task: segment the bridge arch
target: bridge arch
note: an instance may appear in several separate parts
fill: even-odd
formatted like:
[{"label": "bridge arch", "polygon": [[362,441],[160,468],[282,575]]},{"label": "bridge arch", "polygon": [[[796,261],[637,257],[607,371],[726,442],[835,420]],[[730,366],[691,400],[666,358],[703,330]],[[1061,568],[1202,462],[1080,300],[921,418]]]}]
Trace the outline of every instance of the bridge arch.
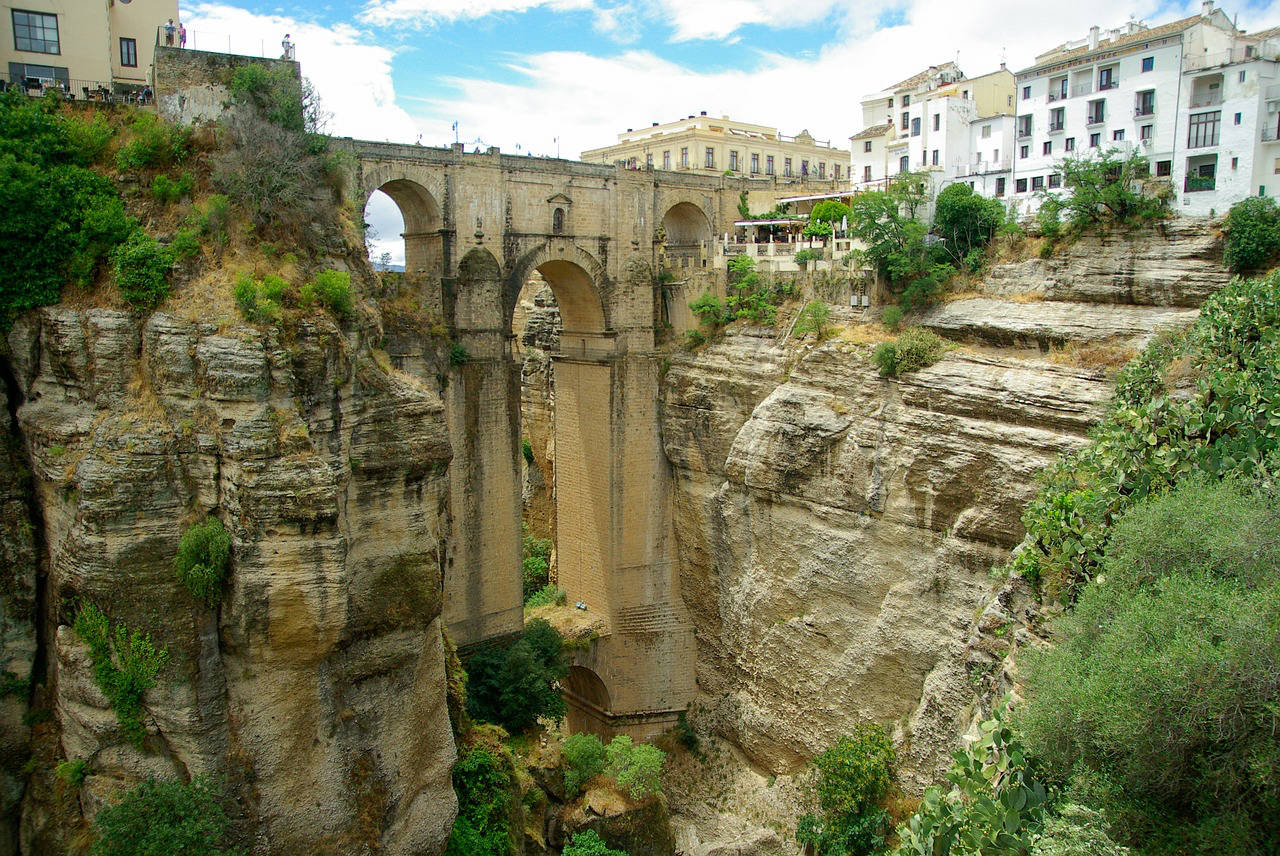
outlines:
[{"label": "bridge arch", "polygon": [[606,685],[597,673],[588,668],[576,664],[570,666],[563,688],[568,705],[566,726],[571,733],[593,733],[605,739],[611,738],[613,730],[609,721],[612,712],[610,694]]},{"label": "bridge arch", "polygon": [[665,232],[668,248],[687,245],[699,245],[704,241],[709,241],[713,236],[711,222],[702,208],[689,201],[682,201],[676,203],[667,209],[662,218],[662,225]]},{"label": "bridge arch", "polygon": [[424,176],[412,176],[403,171],[382,168],[372,170],[364,178],[362,190],[362,210],[367,206],[370,198],[376,192],[381,191],[395,203],[404,221],[405,273],[439,275],[444,273],[447,261],[445,242],[446,232],[444,215],[436,194],[428,186],[431,182]]},{"label": "bridge arch", "polygon": [[506,278],[504,292],[504,316],[510,333],[510,323],[520,292],[534,271],[538,272],[552,288],[560,311],[564,333],[572,338],[576,335],[596,338],[612,329],[613,313],[608,300],[612,292],[604,265],[591,254],[573,242],[557,240],[534,249],[519,258]]}]

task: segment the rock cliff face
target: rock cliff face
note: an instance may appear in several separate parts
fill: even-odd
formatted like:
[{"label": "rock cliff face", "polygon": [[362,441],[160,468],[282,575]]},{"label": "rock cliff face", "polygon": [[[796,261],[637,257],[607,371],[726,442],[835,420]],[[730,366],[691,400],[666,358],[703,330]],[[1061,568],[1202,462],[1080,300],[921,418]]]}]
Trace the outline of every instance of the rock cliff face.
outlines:
[{"label": "rock cliff face", "polygon": [[701,720],[736,744],[761,771],[791,773],[860,719],[894,724],[904,784],[913,791],[938,778],[958,737],[972,722],[976,694],[992,665],[976,633],[996,587],[989,574],[1022,538],[1021,511],[1035,490],[1034,474],[1055,456],[1080,445],[1111,393],[1106,371],[1080,367],[1048,351],[1058,346],[1137,348],[1158,327],[1190,323],[1203,297],[1226,281],[1216,237],[1203,227],[1179,225],[1133,239],[1086,239],[1055,258],[998,267],[978,296],[941,305],[917,321],[962,343],[929,368],[895,379],[882,379],[870,359],[871,347],[840,338],[815,346],[779,346],[771,334],[742,329],[696,354],[672,358],[661,405],[665,448],[676,475],[675,523],[680,546],[682,588],[697,630]]},{"label": "rock cliff face", "polygon": [[[380,319],[375,308],[344,332],[326,316],[310,315],[287,340],[279,330],[200,320],[200,313],[158,312],[142,320],[120,311],[60,306],[28,314],[8,334],[11,397],[34,488],[35,530],[40,535],[42,695],[53,721],[42,727],[45,757],[87,760],[87,777],[72,799],[45,798],[63,790],[42,767],[30,784],[21,822],[24,853],[63,853],[107,798],[148,775],[183,778],[206,774],[225,781],[237,833],[257,854],[441,852],[456,806],[449,775],[455,752],[447,714],[440,622],[440,564],[448,531],[446,474],[451,451],[435,375],[395,370],[364,341],[425,341]],[[128,743],[94,678],[86,647],[70,625],[84,601],[168,648],[170,660],[145,698],[146,739],[140,749]],[[176,580],[172,564],[183,528],[207,515],[219,517],[232,537],[232,569],[226,595],[216,610],[199,604]],[[22,614],[35,618],[35,561],[25,560],[26,578],[6,580],[6,597],[28,610],[4,615],[5,636],[22,631]],[[24,509],[17,476],[5,480],[0,527]],[[35,544],[6,532],[6,550],[32,553]],[[12,702],[4,700],[6,742]]]}]

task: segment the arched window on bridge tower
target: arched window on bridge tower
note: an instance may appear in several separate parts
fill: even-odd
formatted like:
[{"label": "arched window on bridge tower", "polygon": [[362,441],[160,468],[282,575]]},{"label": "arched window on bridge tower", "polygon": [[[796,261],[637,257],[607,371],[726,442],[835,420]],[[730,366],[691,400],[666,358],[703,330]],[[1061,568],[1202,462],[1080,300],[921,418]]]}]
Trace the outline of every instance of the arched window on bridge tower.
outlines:
[{"label": "arched window on bridge tower", "polygon": [[680,202],[668,209],[662,220],[662,229],[666,236],[664,266],[670,268],[702,267],[710,252],[710,245],[713,237],[709,220],[701,208],[689,202]]},{"label": "arched window on bridge tower", "polygon": [[553,212],[552,225],[552,230],[554,234],[563,234],[565,225],[565,213],[563,207],[556,207]]}]

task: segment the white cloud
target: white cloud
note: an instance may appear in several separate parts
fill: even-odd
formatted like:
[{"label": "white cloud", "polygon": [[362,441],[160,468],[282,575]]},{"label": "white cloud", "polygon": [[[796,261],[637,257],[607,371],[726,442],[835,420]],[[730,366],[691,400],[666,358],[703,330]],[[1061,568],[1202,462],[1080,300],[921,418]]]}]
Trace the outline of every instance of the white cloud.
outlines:
[{"label": "white cloud", "polygon": [[[755,24],[779,28],[809,25],[832,15],[833,10],[847,8],[847,4],[834,0],[718,0],[714,2],[691,2],[687,0],[652,0],[652,5],[660,17],[670,23],[674,30],[673,41],[683,41],[697,39],[722,39],[744,26]],[[864,4],[858,6],[858,15],[874,14],[875,3]]]},{"label": "white cloud", "polygon": [[419,132],[411,116],[397,104],[390,70],[394,54],[390,49],[368,43],[362,33],[349,25],[322,26],[282,15],[260,15],[222,2],[198,2],[184,8],[183,20],[188,29],[188,47],[279,57],[281,39],[287,32],[296,46],[296,54],[303,74],[311,80],[320,95],[322,107],[333,115],[328,131],[338,136],[413,141]]},{"label": "white cloud", "polygon": [[420,26],[480,18],[495,14],[524,12],[539,7],[546,7],[555,11],[587,10],[592,8],[592,0],[369,0],[359,16],[360,21],[377,25],[404,23]]}]

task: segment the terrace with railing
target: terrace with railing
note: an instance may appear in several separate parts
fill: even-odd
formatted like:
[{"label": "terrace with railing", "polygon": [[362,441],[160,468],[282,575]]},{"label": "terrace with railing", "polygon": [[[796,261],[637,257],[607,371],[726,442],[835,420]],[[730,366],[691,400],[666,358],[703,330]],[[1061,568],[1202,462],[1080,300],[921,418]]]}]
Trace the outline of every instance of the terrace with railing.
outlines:
[{"label": "terrace with railing", "polygon": [[67,78],[17,77],[0,71],[0,89],[7,91],[17,91],[32,97],[44,97],[52,94],[67,100],[103,104],[116,103],[149,104],[154,101],[150,87],[142,84]]}]

